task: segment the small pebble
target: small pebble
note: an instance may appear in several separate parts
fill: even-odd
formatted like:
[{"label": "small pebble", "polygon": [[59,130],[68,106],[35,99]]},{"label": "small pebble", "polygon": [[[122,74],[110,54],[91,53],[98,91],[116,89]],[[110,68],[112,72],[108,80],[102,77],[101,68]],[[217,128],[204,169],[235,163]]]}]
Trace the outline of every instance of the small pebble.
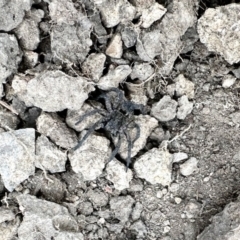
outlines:
[{"label": "small pebble", "polygon": [[179,162],[188,158],[188,155],[187,154],[182,152],[177,152],[179,153],[174,153],[173,156],[173,163]]},{"label": "small pebble", "polygon": [[182,200],[182,199],[178,197],[174,197],[176,198],[174,199],[176,204],[180,204]]},{"label": "small pebble", "polygon": [[180,169],[180,173],[185,176],[189,176],[190,175],[195,171],[197,170],[197,166],[198,160],[196,158],[192,157],[191,158],[182,164],[181,163]]}]

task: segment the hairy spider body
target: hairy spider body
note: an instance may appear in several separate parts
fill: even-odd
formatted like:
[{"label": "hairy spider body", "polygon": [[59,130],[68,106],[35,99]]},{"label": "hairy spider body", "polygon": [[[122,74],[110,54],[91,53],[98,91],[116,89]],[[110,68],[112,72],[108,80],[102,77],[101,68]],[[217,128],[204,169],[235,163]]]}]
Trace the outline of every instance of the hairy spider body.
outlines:
[{"label": "hairy spider body", "polygon": [[[88,137],[91,134],[97,129],[101,128],[108,132],[111,136],[113,143],[116,138],[115,148],[112,153],[110,157],[108,163],[115,157],[119,150],[124,136],[126,137],[128,145],[128,153],[126,161],[126,170],[128,169],[131,162],[131,150],[135,142],[140,136],[140,129],[139,125],[135,122],[134,113],[136,110],[142,114],[147,114],[148,108],[141,104],[137,104],[133,102],[126,99],[122,91],[117,88],[111,88],[110,90],[102,93],[96,100],[104,99],[105,109],[95,109],[81,116],[79,120],[75,124],[77,125],[86,118],[99,112],[103,117],[91,126],[90,128],[80,141],[73,149],[74,150],[78,149]],[[136,129],[136,136],[132,140],[129,133],[129,129]]]}]

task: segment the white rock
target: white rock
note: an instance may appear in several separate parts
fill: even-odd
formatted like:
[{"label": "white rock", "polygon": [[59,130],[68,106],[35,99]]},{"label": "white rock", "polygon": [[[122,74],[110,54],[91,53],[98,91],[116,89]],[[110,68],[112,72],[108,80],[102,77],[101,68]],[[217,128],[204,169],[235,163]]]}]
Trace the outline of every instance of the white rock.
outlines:
[{"label": "white rock", "polygon": [[0,14],[1,18],[0,25],[0,31],[10,31],[18,26],[22,21],[24,17],[26,11],[30,10],[32,2],[31,0],[25,0],[21,1],[15,0],[7,1],[9,0],[0,0]]},{"label": "white rock", "polygon": [[121,37],[122,36],[118,33],[114,35],[111,40],[107,48],[105,54],[113,58],[121,58],[123,53],[123,45]]},{"label": "white rock", "polygon": [[44,16],[44,11],[40,9],[36,10],[32,10],[27,16],[21,24],[15,29],[14,30],[14,31],[17,36],[19,40],[20,46],[25,49],[30,50],[34,50],[37,48],[40,41],[40,31],[38,25],[38,24]]},{"label": "white rock", "polygon": [[176,115],[177,103],[174,99],[173,101],[170,96],[166,95],[160,100],[160,101],[154,104],[151,110],[151,115],[158,119],[160,121],[164,122],[169,121],[174,119]]},{"label": "white rock", "polygon": [[86,61],[83,62],[82,66],[82,70],[85,75],[90,78],[95,82],[98,82],[103,73],[106,56],[102,53],[94,53],[90,54],[86,60]]},{"label": "white rock", "polygon": [[240,61],[240,23],[239,19],[240,5],[236,3],[232,3],[225,6],[221,6],[214,9],[213,8],[209,8],[205,11],[203,15],[198,21],[198,31],[201,42],[205,44],[209,51],[213,51],[222,55],[229,64],[236,63]]},{"label": "white rock", "polygon": [[65,166],[67,159],[67,154],[62,151],[56,146],[48,140],[48,138],[44,136],[39,136],[36,142],[36,159],[35,166],[40,169],[49,171],[52,173],[61,172],[66,171]]},{"label": "white rock", "polygon": [[127,188],[129,188],[129,183],[132,179],[133,177],[132,172],[129,168],[126,173],[126,166],[115,159],[114,159],[107,165],[106,170],[107,174],[106,177],[109,181],[113,182],[114,186],[117,190],[121,191]]},{"label": "white rock", "polygon": [[177,152],[179,153],[174,153],[173,156],[173,163],[179,162],[188,158],[188,155],[186,153],[182,152]]},{"label": "white rock", "polygon": [[133,67],[131,75],[130,74],[131,79],[140,79],[138,80],[143,81],[145,80],[149,77],[154,73],[154,68],[148,63],[140,63],[136,62]]},{"label": "white rock", "polygon": [[29,176],[34,174],[35,168],[34,162],[35,160],[35,130],[30,128],[28,129],[24,129],[8,132],[0,133],[0,173],[2,177],[3,182],[6,188],[11,192],[22,182],[28,178]]},{"label": "white rock", "polygon": [[141,18],[142,24],[140,25],[144,28],[149,28],[152,24],[154,22],[162,18],[162,17],[166,12],[168,10],[161,5],[155,2],[153,5],[148,8],[143,9]]},{"label": "white rock", "polygon": [[198,160],[196,158],[192,157],[191,158],[182,164],[180,166],[180,173],[185,176],[188,176],[192,174],[198,169],[197,164],[198,164]]},{"label": "white rock", "polygon": [[98,87],[103,90],[109,90],[109,89],[114,87],[117,88],[119,84],[120,83],[124,81],[131,72],[132,71],[130,67],[127,65],[121,65],[115,68],[112,66],[111,65],[108,72],[106,76],[101,77],[99,82],[98,83]]},{"label": "white rock", "polygon": [[74,129],[79,132],[84,131],[82,130],[88,129],[95,123],[103,117],[101,114],[97,113],[94,114],[86,117],[78,124],[76,125],[75,123],[85,114],[89,113],[94,110],[96,109],[89,104],[88,103],[84,103],[80,110],[68,110],[67,113],[66,122],[68,126]]},{"label": "white rock", "polygon": [[[158,121],[154,118],[153,118],[148,115],[138,115],[140,116],[135,116],[135,122],[139,125],[140,129],[140,136],[135,142],[132,148],[131,153],[131,157],[133,157],[146,145],[147,139],[153,130],[154,128],[158,126]],[[122,139],[122,140],[119,152],[120,156],[124,159],[126,159],[128,154],[128,144],[126,140],[126,139],[125,135]],[[133,139],[134,139],[136,135],[136,128],[134,128],[129,131],[130,138]]]},{"label": "white rock", "polygon": [[175,197],[174,200],[176,204],[180,204],[182,201],[182,199],[178,197]]},{"label": "white rock", "polygon": [[236,81],[236,78],[234,76],[230,75],[227,75],[223,77],[222,83],[222,87],[224,88],[228,88],[232,86]]},{"label": "white rock", "polygon": [[138,177],[146,180],[152,184],[161,184],[164,186],[168,186],[171,184],[172,166],[172,155],[166,150],[154,148],[144,154],[135,161],[134,165],[134,169]]},{"label": "white rock", "polygon": [[60,71],[46,71],[41,73],[34,78],[27,82],[16,75],[13,81],[12,86],[19,99],[25,102],[28,107],[33,106],[40,107],[43,111],[54,112],[61,111],[67,108],[73,110],[77,110],[81,107],[83,103],[88,97],[88,93],[94,90],[93,86],[87,82],[87,80],[81,77],[71,77]]},{"label": "white rock", "polygon": [[51,41],[51,46],[52,56],[56,61],[60,61],[60,63],[64,62],[70,64],[76,64],[82,63],[85,59],[93,43],[90,37],[93,26],[88,18],[84,16],[76,25],[69,25],[63,22],[60,26],[58,25],[52,25],[50,33]]},{"label": "white rock", "polygon": [[64,122],[59,118],[57,114],[53,114],[45,113],[44,112],[38,117],[37,122],[37,130],[42,134],[50,138],[55,144],[60,146],[60,147],[68,149],[73,147],[78,143],[76,134],[72,129],[68,128]]},{"label": "white rock", "polygon": [[[2,83],[5,83],[6,78],[17,71],[18,65],[20,63],[22,56],[21,50],[19,49],[18,42],[15,36],[10,34],[2,33],[0,33],[0,82],[1,88],[2,90]],[[0,89],[0,96],[4,95],[2,94]],[[1,8],[0,6],[0,10],[1,12]]]},{"label": "white rock", "polygon": [[30,69],[35,67],[37,65],[38,61],[38,53],[37,53],[33,51],[26,51],[28,50],[24,51],[24,62],[29,69],[30,67]]},{"label": "white rock", "polygon": [[190,99],[193,99],[194,97],[194,83],[190,81],[186,78],[185,78],[183,74],[180,74],[175,80],[176,84],[175,85],[176,89],[175,90],[178,97],[185,95]]},{"label": "white rock", "polygon": [[196,200],[191,200],[186,204],[185,211],[186,217],[190,219],[193,218],[197,218],[200,212],[201,208],[201,204],[195,201]]},{"label": "white rock", "polygon": [[[101,175],[104,168],[106,164],[109,159],[111,153],[109,140],[104,137],[99,136],[95,135],[90,135],[81,146],[76,150],[68,154],[70,160],[73,171],[77,173],[81,173],[83,175],[84,181],[90,181],[94,180],[100,175]],[[84,133],[83,131],[82,136],[84,136],[85,132]]]},{"label": "white rock", "polygon": [[38,199],[34,196],[28,195],[20,195],[16,197],[20,207],[19,208],[23,215],[23,220],[20,225],[18,229],[18,240],[23,240],[47,239],[51,239],[53,235],[56,240],[73,239],[83,240],[84,239],[83,235],[79,231],[77,222],[75,220],[68,211],[67,208],[55,203],[49,201]]},{"label": "white rock", "polygon": [[186,95],[183,96],[178,99],[179,108],[178,106],[177,117],[177,118],[181,120],[185,119],[187,115],[188,115],[192,112],[193,108],[193,103],[189,101]]},{"label": "white rock", "polygon": [[97,1],[99,0],[94,0],[95,5],[99,8],[101,15],[102,20],[104,24],[107,28],[111,28],[117,25],[121,21],[132,21],[134,17],[136,12],[135,7],[130,4],[127,0],[117,0],[119,1],[111,0],[103,0]]}]

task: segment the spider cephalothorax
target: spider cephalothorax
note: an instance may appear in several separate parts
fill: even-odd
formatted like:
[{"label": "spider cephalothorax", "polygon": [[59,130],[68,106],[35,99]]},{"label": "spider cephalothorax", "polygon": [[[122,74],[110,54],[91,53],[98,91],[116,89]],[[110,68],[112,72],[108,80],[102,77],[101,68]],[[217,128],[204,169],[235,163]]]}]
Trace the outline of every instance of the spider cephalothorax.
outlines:
[{"label": "spider cephalothorax", "polygon": [[[95,114],[100,113],[103,117],[90,127],[90,128],[81,140],[73,149],[74,150],[78,149],[92,132],[97,129],[101,128],[108,132],[112,138],[113,142],[116,142],[115,147],[109,159],[109,162],[115,157],[118,152],[120,148],[123,137],[125,136],[127,140],[128,146],[128,155],[126,163],[127,170],[131,161],[131,150],[135,142],[140,136],[140,128],[138,124],[134,120],[134,112],[138,112],[142,114],[147,114],[148,108],[141,104],[137,104],[133,102],[126,99],[122,91],[117,88],[111,88],[110,90],[102,92],[97,98],[96,100],[104,100],[105,109],[96,109],[89,112],[81,116],[79,120],[75,124],[77,125],[87,117]],[[128,130],[135,128],[136,128],[136,135],[132,140]]]}]

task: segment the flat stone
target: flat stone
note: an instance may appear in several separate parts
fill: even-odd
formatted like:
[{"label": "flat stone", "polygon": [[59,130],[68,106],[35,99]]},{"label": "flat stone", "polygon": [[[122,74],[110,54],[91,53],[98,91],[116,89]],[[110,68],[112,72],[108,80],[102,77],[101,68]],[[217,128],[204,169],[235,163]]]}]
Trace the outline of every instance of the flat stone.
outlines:
[{"label": "flat stone", "polygon": [[173,163],[179,162],[183,160],[185,160],[189,157],[188,156],[186,153],[182,152],[176,152],[178,153],[173,153]]},{"label": "flat stone", "polygon": [[45,113],[44,112],[38,117],[37,122],[37,131],[44,135],[45,136],[49,137],[55,144],[63,148],[68,149],[72,148],[73,147],[77,144],[77,138],[76,134],[72,129],[68,128],[64,122],[59,118],[57,114],[53,114]]},{"label": "flat stone", "polygon": [[0,173],[2,177],[3,182],[8,191],[12,192],[18,185],[29,177],[29,176],[34,174],[35,168],[34,164],[35,162],[35,130],[30,128],[26,129],[23,129],[12,131],[0,133],[0,156],[1,160],[0,165]]},{"label": "flat stone", "polygon": [[50,142],[46,136],[39,136],[36,142],[36,159],[35,166],[40,169],[49,171],[52,173],[62,172],[66,170],[65,166],[67,159],[67,154],[60,150],[57,146]]},{"label": "flat stone", "polygon": [[126,166],[115,159],[114,159],[109,163],[107,164],[106,171],[107,173],[106,178],[114,184],[115,189],[121,191],[125,189],[129,188],[129,182],[132,180],[133,176],[132,172],[129,168],[126,173]]},{"label": "flat stone", "polygon": [[175,118],[177,109],[177,103],[175,100],[171,99],[171,97],[167,95],[165,95],[160,101],[154,104],[151,110],[151,115],[156,118],[160,121],[165,122],[173,120]]},{"label": "flat stone", "polygon": [[138,177],[144,179],[152,184],[161,184],[164,186],[168,186],[171,184],[172,166],[172,155],[166,150],[158,148],[154,148],[144,154],[137,159],[134,164],[134,169]]},{"label": "flat stone", "polygon": [[123,50],[123,46],[121,45],[123,45],[122,41],[121,36],[118,32],[116,35],[114,35],[109,44],[107,48],[105,54],[113,58],[121,58],[122,56]]},{"label": "flat stone", "polygon": [[88,97],[88,93],[94,90],[94,88],[91,84],[87,83],[87,80],[81,77],[71,77],[60,71],[46,71],[39,74],[28,82],[24,80],[24,76],[20,78],[19,76],[15,76],[13,81],[12,86],[19,99],[25,102],[28,107],[35,106],[40,108],[44,111],[50,112],[54,112],[61,111],[67,108],[72,110],[76,110],[80,108],[84,102]]},{"label": "flat stone", "polygon": [[[75,173],[81,173],[83,176],[84,181],[89,181],[94,180],[99,176],[101,175],[106,164],[109,159],[111,153],[109,140],[104,137],[99,136],[95,135],[90,135],[77,150],[71,152],[68,156],[71,163],[72,168]],[[82,136],[84,136],[85,132],[84,133],[83,131]]]},{"label": "flat stone", "polygon": [[239,42],[240,34],[240,23],[239,19],[240,5],[236,3],[232,3],[225,6],[221,6],[216,8],[208,8],[204,13],[202,17],[198,20],[198,24],[197,28],[201,42],[205,44],[209,51],[215,52],[223,56],[228,63],[231,64],[238,63],[240,60],[240,40]]},{"label": "flat stone", "polygon": [[185,95],[181,97],[178,100],[178,105],[179,105],[177,113],[177,118],[181,120],[185,119],[187,116],[188,115],[192,112],[193,108],[193,103],[189,101],[187,96]]},{"label": "flat stone", "polygon": [[3,31],[10,31],[18,26],[22,21],[24,17],[26,11],[30,10],[32,2],[31,0],[25,0],[21,1],[15,0],[7,1],[9,0],[0,0],[0,30]]},{"label": "flat stone", "polygon": [[185,176],[188,176],[192,174],[198,169],[197,164],[198,164],[198,160],[196,158],[192,157],[191,158],[182,164],[180,166],[180,173]]}]

